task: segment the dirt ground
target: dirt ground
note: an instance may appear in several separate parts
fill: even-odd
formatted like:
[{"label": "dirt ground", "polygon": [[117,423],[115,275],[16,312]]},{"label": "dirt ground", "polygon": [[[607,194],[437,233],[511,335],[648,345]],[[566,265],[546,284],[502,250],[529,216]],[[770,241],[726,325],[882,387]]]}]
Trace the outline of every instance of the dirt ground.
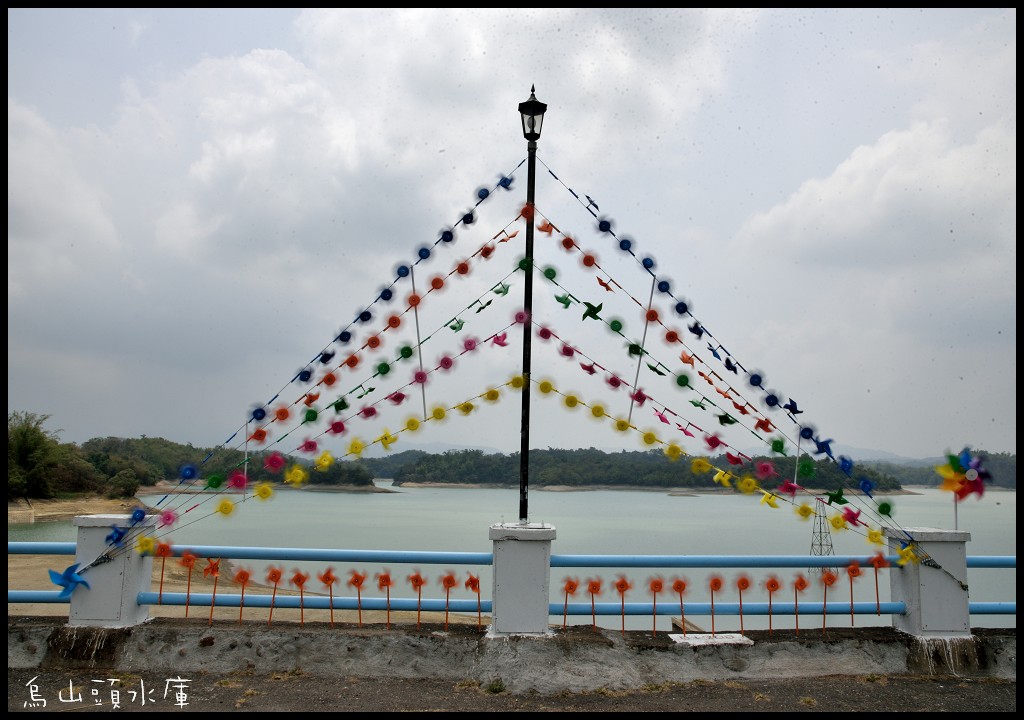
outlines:
[{"label": "dirt ground", "polygon": [[[836,676],[788,681],[748,680],[670,684],[631,691],[543,694],[511,694],[498,684],[483,686],[476,682],[346,677],[331,681],[297,672],[262,675],[240,673],[224,676],[209,675],[185,678],[184,705],[176,705],[174,681],[165,697],[169,678],[127,675],[102,671],[8,670],[8,711],[111,711],[111,688],[120,689],[121,710],[135,712],[285,712],[299,710],[305,712],[643,712],[1016,712],[1016,682],[950,677],[898,676]],[[47,707],[30,707],[30,684]]]}]

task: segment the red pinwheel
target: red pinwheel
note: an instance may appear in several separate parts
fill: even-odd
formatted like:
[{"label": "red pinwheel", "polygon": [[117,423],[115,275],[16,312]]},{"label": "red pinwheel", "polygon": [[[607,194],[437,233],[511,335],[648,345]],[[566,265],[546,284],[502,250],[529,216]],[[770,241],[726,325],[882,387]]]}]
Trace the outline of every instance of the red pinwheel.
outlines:
[{"label": "red pinwheel", "polygon": [[274,451],[264,459],[264,468],[270,472],[277,473],[284,469],[286,464],[286,460],[280,452]]},{"label": "red pinwheel", "polygon": [[478,621],[477,623],[478,631],[481,627],[481,609],[480,586],[480,578],[470,573],[465,583],[465,587],[476,594],[477,598],[478,614]]},{"label": "red pinwheel", "polygon": [[250,582],[251,574],[249,570],[242,568],[240,568],[234,573],[233,581],[241,585],[241,591],[239,617],[239,624],[242,624],[244,604],[244,597],[247,584]]},{"label": "red pinwheel", "polygon": [[338,579],[334,574],[332,568],[328,568],[324,572],[317,575],[318,579],[329,589],[330,609],[330,623],[332,628],[334,627],[333,602],[333,585]]},{"label": "red pinwheel", "polygon": [[377,584],[380,591],[386,591],[386,627],[390,629],[390,588],[395,584],[388,570],[376,575]]},{"label": "red pinwheel", "polygon": [[300,625],[304,625],[304,585],[309,578],[309,574],[303,573],[299,570],[295,570],[291,578],[290,582],[299,588],[300,596]]},{"label": "red pinwheel", "polygon": [[273,585],[272,599],[268,616],[268,627],[270,626],[272,619],[276,598],[276,594],[279,584],[283,577],[283,570],[275,567],[270,567],[267,572],[266,577],[267,582],[272,583]]},{"label": "red pinwheel", "polygon": [[207,566],[203,568],[204,577],[213,577],[213,587],[211,601],[209,620],[209,625],[212,625],[213,614],[215,605],[216,593],[219,576],[219,566],[220,560],[207,559]]},{"label": "red pinwheel", "polygon": [[454,573],[450,571],[440,578],[440,582],[445,591],[445,629],[447,632],[449,617],[449,599],[451,590],[457,586],[457,580]]},{"label": "red pinwheel", "polygon": [[563,616],[563,630],[566,626],[567,610],[568,600],[570,595],[574,596],[578,589],[579,585],[579,580],[576,578],[571,578],[567,577],[564,581],[563,588],[564,595]]},{"label": "red pinwheel", "polygon": [[624,600],[626,592],[632,588],[631,584],[625,576],[619,575],[617,580],[613,584],[614,587],[620,595],[622,623],[622,634],[625,635],[625,600]]},{"label": "red pinwheel", "polygon": [[355,588],[357,592],[358,625],[362,628],[361,601],[361,590],[367,576],[365,573],[360,573],[355,570],[351,570],[348,585]]},{"label": "red pinwheel", "polygon": [[664,580],[660,577],[656,576],[648,580],[648,587],[653,597],[652,620],[652,637],[656,635],[657,601],[657,597],[664,589]]},{"label": "red pinwheel", "polygon": [[420,628],[421,624],[421,609],[422,589],[427,581],[417,570],[407,578],[417,593],[417,628]]},{"label": "red pinwheel", "polygon": [[588,579],[587,584],[588,593],[590,594],[592,607],[592,619],[593,627],[596,631],[596,618],[595,597],[602,592],[602,581],[599,577],[592,579]]}]

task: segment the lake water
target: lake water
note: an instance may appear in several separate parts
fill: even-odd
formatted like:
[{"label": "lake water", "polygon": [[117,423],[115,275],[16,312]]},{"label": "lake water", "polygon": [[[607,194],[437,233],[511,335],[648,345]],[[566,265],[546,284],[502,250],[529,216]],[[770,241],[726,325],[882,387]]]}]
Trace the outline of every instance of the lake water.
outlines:
[{"label": "lake water", "polygon": [[[211,514],[215,499],[188,513],[163,539],[175,544],[236,545],[391,550],[490,552],[489,525],[518,520],[519,489],[401,488],[395,493],[363,493],[279,492],[266,502],[248,498],[229,516]],[[787,502],[772,510],[753,496],[730,494],[674,496],[662,491],[607,490],[560,492],[533,489],[529,495],[530,521],[554,525],[558,536],[552,545],[552,554],[675,555],[751,554],[758,555],[810,555],[813,523],[800,520]],[[967,555],[1016,555],[1016,491],[992,489],[981,499],[972,496],[954,508],[951,493],[925,487],[910,495],[893,496],[893,519],[901,527],[957,528],[971,532]],[[627,569],[622,572],[635,587],[626,597],[627,602],[650,602],[646,581],[653,575],[680,576],[690,582],[687,601],[708,602],[706,580],[710,571],[687,569]],[[1016,601],[1016,569],[971,569],[969,575],[971,601]],[[9,541],[73,541],[76,533],[69,521],[8,526]],[[611,603],[619,598],[608,588],[621,572],[613,568],[589,569],[557,568],[552,571],[552,602],[561,602],[564,577],[603,577],[607,590],[598,600]],[[830,532],[836,555],[873,555],[879,548],[868,543],[863,531]],[[971,617],[974,627],[1016,627],[1015,615]],[[874,600],[873,572],[865,572],[855,587],[856,602]],[[755,584],[745,602],[766,602],[766,592],[754,589],[771,573],[766,570],[748,573]],[[451,567],[461,579],[470,570],[479,575],[487,596],[490,588],[490,568]],[[398,565],[387,568],[399,582],[397,596],[413,596],[400,580],[414,570]],[[161,507],[175,507],[180,513],[200,501],[192,497],[167,499]],[[430,580],[437,598],[444,595],[436,581],[446,568],[419,568]],[[341,578],[354,568],[372,577],[384,567],[333,568]],[[725,616],[717,622],[720,630],[738,630],[738,618]],[[858,616],[857,625],[888,624],[888,617]],[[627,617],[627,629],[650,628],[650,619]],[[745,628],[767,627],[767,618],[744,617]],[[253,561],[243,563],[261,578],[268,564]],[[598,617],[599,625],[620,628],[619,617]],[[799,569],[775,570],[786,586]],[[325,567],[295,562],[306,572],[321,572]],[[888,579],[882,575],[881,601],[888,600]],[[735,603],[737,593],[733,587],[720,600]],[[776,627],[791,627],[792,618],[776,619]],[[146,503],[156,504],[163,496],[144,496]],[[471,598],[460,582],[457,597]],[[581,588],[574,601],[589,601]],[[800,598],[814,599],[813,586]],[[834,599],[848,599],[848,586],[842,573],[846,593]],[[721,572],[728,581],[738,570]],[[667,591],[658,602],[671,602]],[[667,628],[668,618],[658,620]]]}]

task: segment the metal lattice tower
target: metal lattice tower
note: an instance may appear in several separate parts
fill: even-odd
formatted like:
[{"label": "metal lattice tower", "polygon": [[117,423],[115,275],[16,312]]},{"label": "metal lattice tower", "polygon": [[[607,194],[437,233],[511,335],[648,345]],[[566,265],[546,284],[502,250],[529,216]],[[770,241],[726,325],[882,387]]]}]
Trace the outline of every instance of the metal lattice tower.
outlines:
[{"label": "metal lattice tower", "polygon": [[[816,498],[814,523],[812,531],[812,539],[810,552],[811,556],[834,556],[834,550],[826,513],[826,503],[820,498]],[[812,567],[808,569],[809,573],[822,573],[827,569],[837,574],[837,569],[823,567]]]}]

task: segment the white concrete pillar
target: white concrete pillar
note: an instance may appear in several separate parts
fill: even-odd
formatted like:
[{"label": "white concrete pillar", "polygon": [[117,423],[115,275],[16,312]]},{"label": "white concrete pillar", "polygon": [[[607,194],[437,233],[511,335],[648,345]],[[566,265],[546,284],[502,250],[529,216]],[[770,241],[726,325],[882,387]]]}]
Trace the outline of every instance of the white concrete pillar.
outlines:
[{"label": "white concrete pillar", "polygon": [[[149,555],[144,556],[132,547],[140,526],[154,525],[157,519],[148,515],[141,523],[136,524],[126,539],[126,547],[111,552],[112,560],[90,565],[82,576],[89,584],[89,588],[78,586],[72,594],[70,601],[69,624],[74,626],[125,627],[145,622],[149,617],[149,607],[137,604],[138,592],[152,590],[153,557]],[[132,517],[125,515],[103,514],[74,517],[74,524],[78,529],[76,562],[83,566],[93,562],[97,557],[111,549],[107,539],[113,527],[130,528]]]},{"label": "white concrete pillar", "polygon": [[492,620],[488,636],[535,635],[549,635],[549,595],[551,542],[557,536],[554,526],[541,523],[503,523],[490,526],[489,536],[493,544]]},{"label": "white concrete pillar", "polygon": [[[894,565],[890,571],[891,600],[906,602],[907,614],[893,616],[894,627],[915,636],[928,637],[970,636],[969,595],[967,587],[966,544],[971,538],[970,533],[966,531],[925,528],[904,528],[905,533],[911,536],[924,558],[921,562],[909,561],[901,567]],[[888,539],[890,555],[898,555],[907,539],[904,531],[885,527],[884,533]]]}]

